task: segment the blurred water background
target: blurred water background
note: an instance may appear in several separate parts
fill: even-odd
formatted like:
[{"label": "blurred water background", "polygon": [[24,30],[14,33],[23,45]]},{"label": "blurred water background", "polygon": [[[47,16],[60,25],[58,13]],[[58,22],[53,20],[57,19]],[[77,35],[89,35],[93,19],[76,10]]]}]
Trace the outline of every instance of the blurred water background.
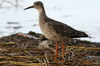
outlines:
[{"label": "blurred water background", "polygon": [[[46,12],[49,17],[62,22],[67,24],[78,30],[84,31],[85,32],[91,36],[93,38],[81,38],[82,40],[86,40],[96,42],[100,42],[100,0],[39,0],[42,1],[44,3]],[[24,11],[23,9],[27,7],[28,6],[32,5],[35,1],[38,1],[36,0],[0,0],[0,37],[9,35],[20,32],[26,33],[30,31],[33,31],[38,33],[42,33],[38,25],[38,14],[37,10],[33,9],[31,9]]]}]

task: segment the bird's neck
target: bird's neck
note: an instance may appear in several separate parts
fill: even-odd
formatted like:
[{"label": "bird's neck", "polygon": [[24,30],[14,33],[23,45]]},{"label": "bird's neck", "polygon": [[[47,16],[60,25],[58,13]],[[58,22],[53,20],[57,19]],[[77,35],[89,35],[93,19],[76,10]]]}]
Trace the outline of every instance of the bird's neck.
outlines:
[{"label": "bird's neck", "polygon": [[39,21],[42,21],[47,17],[45,11],[44,7],[43,7],[37,11],[39,11]]}]

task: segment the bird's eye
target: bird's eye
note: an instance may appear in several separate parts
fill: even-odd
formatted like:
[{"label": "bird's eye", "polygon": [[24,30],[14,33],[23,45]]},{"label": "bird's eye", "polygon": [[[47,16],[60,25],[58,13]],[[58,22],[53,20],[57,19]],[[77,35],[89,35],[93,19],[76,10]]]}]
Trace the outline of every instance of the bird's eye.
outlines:
[{"label": "bird's eye", "polygon": [[36,5],[39,5],[39,3],[36,3]]}]

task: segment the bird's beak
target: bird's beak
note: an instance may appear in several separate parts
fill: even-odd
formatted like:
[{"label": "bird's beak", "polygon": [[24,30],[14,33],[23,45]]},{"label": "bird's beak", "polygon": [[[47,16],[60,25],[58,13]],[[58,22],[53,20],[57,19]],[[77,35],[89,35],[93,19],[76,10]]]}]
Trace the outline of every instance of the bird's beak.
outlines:
[{"label": "bird's beak", "polygon": [[24,9],[25,10],[32,8],[35,8],[32,6],[30,6]]}]

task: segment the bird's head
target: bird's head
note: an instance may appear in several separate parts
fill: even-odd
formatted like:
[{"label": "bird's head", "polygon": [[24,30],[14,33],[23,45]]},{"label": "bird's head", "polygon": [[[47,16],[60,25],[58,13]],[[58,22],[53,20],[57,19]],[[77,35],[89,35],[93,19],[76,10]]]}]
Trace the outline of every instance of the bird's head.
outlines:
[{"label": "bird's head", "polygon": [[32,8],[38,9],[38,10],[42,8],[43,7],[43,3],[40,1],[36,1],[36,3],[35,1],[33,5],[26,8],[24,10]]}]

